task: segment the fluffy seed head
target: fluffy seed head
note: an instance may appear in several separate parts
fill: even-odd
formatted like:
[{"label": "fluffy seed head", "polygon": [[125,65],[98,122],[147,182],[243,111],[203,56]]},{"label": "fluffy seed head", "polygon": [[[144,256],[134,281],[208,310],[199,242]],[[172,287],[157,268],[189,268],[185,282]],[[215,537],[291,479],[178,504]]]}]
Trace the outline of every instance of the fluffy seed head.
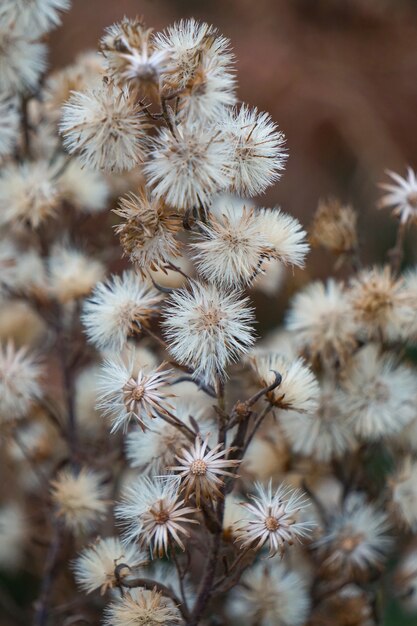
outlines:
[{"label": "fluffy seed head", "polygon": [[82,319],[89,340],[99,349],[110,348],[120,350],[126,342],[129,335],[139,331],[142,326],[146,326],[153,315],[157,312],[157,308],[162,299],[161,294],[154,288],[131,271],[126,271],[120,276],[114,275],[106,282],[98,283],[93,292],[91,298],[84,303]]},{"label": "fluffy seed head", "polygon": [[50,288],[53,296],[62,303],[66,303],[81,298],[86,297],[91,291],[98,281],[104,277],[105,269],[101,262],[87,256],[80,250],[64,245],[56,244],[53,248],[48,261],[49,271]]},{"label": "fluffy seed head", "polygon": [[68,202],[77,210],[83,213],[94,214],[106,208],[110,192],[109,186],[102,172],[84,167],[76,158],[72,158],[65,168],[59,179],[59,191],[64,201]]},{"label": "fluffy seed head", "polygon": [[277,128],[267,113],[260,113],[256,109],[250,109],[244,105],[238,110],[234,109],[227,109],[220,123],[221,130],[233,147],[230,164],[231,172],[231,190],[238,195],[251,197],[264,192],[266,188],[278,180],[284,168],[287,156],[285,148],[285,137]]},{"label": "fluffy seed head", "polygon": [[264,387],[270,386],[274,381],[278,373],[282,377],[279,387],[267,393],[267,398],[273,405],[286,410],[293,410],[305,413],[313,413],[318,407],[320,390],[318,382],[313,373],[301,358],[292,361],[278,353],[255,353],[249,359],[251,365],[260,384]]},{"label": "fluffy seed head", "polygon": [[0,9],[0,21],[8,22],[18,28],[20,32],[28,34],[34,38],[39,37],[50,30],[58,26],[61,22],[60,12],[69,10],[70,6],[70,0],[3,0]]},{"label": "fluffy seed head", "polygon": [[203,378],[206,382],[211,383],[219,377],[224,378],[227,364],[238,359],[254,342],[252,325],[253,321],[253,312],[248,306],[248,300],[233,292],[228,294],[218,291],[213,285],[205,285],[191,282],[189,290],[181,289],[172,294],[166,307],[163,324],[171,353],[178,362],[191,367],[195,376]]},{"label": "fluffy seed head", "polygon": [[172,207],[182,211],[203,205],[207,206],[213,194],[225,189],[229,186],[229,175],[228,166],[230,155],[230,146],[224,140],[216,127],[197,123],[182,123],[177,127],[174,136],[167,128],[162,128],[155,138],[150,139],[150,159],[145,165],[144,170],[149,184],[155,197],[163,200]]},{"label": "fluffy seed head", "polygon": [[143,160],[143,147],[146,125],[144,115],[139,106],[126,88],[120,88],[112,84],[103,83],[84,92],[74,92],[63,108],[63,113],[60,125],[60,130],[64,137],[64,145],[70,154],[77,154],[82,164],[93,169],[104,169],[108,171],[117,171],[130,170]]},{"label": "fluffy seed head", "polygon": [[343,375],[341,405],[356,434],[366,440],[377,440],[397,433],[416,417],[415,400],[417,390],[417,377],[415,371],[406,365],[400,365],[394,355],[389,354],[381,355],[377,345],[369,344],[356,353]]},{"label": "fluffy seed head", "polygon": [[404,461],[399,469],[389,482],[392,501],[391,506],[400,525],[404,526],[414,532],[417,530],[417,463],[408,457]]},{"label": "fluffy seed head", "polygon": [[123,577],[123,573],[127,573],[131,569],[135,569],[147,563],[145,556],[134,544],[124,544],[123,546],[118,537],[110,537],[102,539],[100,537],[96,542],[84,549],[73,563],[73,569],[76,581],[79,587],[88,594],[99,589],[102,595],[108,590],[114,588],[117,583],[115,573],[115,568],[122,564],[126,565],[126,569],[121,569],[120,576]]},{"label": "fluffy seed head", "polygon": [[23,34],[22,30],[13,25],[7,17],[3,18],[0,11],[0,93],[6,95],[13,95],[17,93],[23,93],[34,89],[37,85],[43,72],[46,68],[46,57],[47,49],[44,44],[32,41],[28,37]]},{"label": "fluffy seed head", "polygon": [[348,296],[343,286],[330,278],[325,284],[319,281],[310,284],[293,298],[286,320],[286,327],[294,333],[295,340],[299,348],[312,360],[319,359],[325,362],[344,361],[356,346],[356,336],[357,328]]},{"label": "fluffy seed head", "polygon": [[3,96],[0,99],[0,157],[8,156],[13,150],[18,140],[19,126],[19,115],[16,101],[12,98]]},{"label": "fluffy seed head", "polygon": [[108,503],[105,499],[107,495],[107,490],[102,484],[103,479],[102,475],[90,469],[83,468],[77,473],[67,469],[62,470],[55,479],[51,481],[51,494],[58,518],[62,519],[66,527],[75,534],[90,532],[106,515]]},{"label": "fluffy seed head", "polygon": [[33,403],[42,396],[42,389],[40,383],[42,372],[41,368],[34,358],[28,355],[26,348],[16,349],[10,341],[8,344],[0,347],[0,418],[7,420],[26,417]]},{"label": "fluffy seed head", "polygon": [[122,598],[118,598],[105,609],[105,615],[104,622],[105,626],[134,626],[173,626],[182,622],[178,609],[173,605],[172,601],[168,599],[155,589],[151,591],[140,589],[133,589],[126,593]]},{"label": "fluffy seed head", "polygon": [[26,224],[33,228],[37,228],[44,221],[55,214],[59,206],[60,198],[57,175],[62,163],[57,163],[52,166],[46,161],[41,160],[33,162],[24,162],[20,164],[10,163],[4,167],[0,176],[0,226]]},{"label": "fluffy seed head", "polygon": [[367,572],[370,568],[380,566],[391,546],[392,541],[388,535],[389,526],[387,514],[366,501],[364,495],[360,493],[353,493],[345,499],[342,509],[331,515],[328,527],[324,535],[314,542],[323,568],[334,575],[339,574],[350,576],[359,572]]}]

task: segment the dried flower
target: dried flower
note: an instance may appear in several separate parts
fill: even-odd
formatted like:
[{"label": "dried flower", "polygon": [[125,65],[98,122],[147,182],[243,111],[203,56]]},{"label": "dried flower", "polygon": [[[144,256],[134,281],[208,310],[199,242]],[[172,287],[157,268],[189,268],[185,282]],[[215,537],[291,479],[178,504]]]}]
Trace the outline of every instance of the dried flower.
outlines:
[{"label": "dried flower", "polygon": [[295,340],[301,350],[313,360],[320,358],[326,363],[331,363],[335,361],[344,361],[355,348],[357,342],[356,338],[357,328],[349,298],[343,286],[330,278],[326,284],[318,281],[309,284],[306,288],[295,295],[292,301],[286,320],[286,327],[294,333]]},{"label": "dried flower", "polygon": [[99,538],[96,542],[84,549],[73,564],[73,569],[76,581],[79,587],[87,593],[100,589],[102,595],[109,589],[114,588],[117,584],[115,570],[118,565],[126,565],[126,570],[123,569],[121,573],[146,565],[147,561],[143,553],[133,544],[124,544],[123,546],[118,537],[109,537],[103,539]]},{"label": "dried flower", "polygon": [[244,586],[237,588],[232,596],[228,605],[228,613],[232,616],[249,623],[256,623],[263,626],[303,626],[309,614],[310,604],[307,581],[297,570],[289,569],[288,565],[273,559],[268,564],[259,563],[245,572],[242,581]]},{"label": "dried flower", "polygon": [[80,250],[64,245],[56,244],[52,249],[51,254],[48,260],[50,286],[51,292],[55,298],[62,303],[66,303],[87,296],[92,290],[98,281],[104,277],[105,269],[101,262],[87,256]]},{"label": "dried flower", "polygon": [[271,480],[266,487],[259,482],[255,483],[255,495],[250,496],[253,503],[242,503],[243,507],[249,512],[250,517],[240,520],[237,524],[236,533],[238,541],[245,547],[262,548],[265,544],[269,545],[270,557],[278,553],[283,554],[286,544],[291,545],[296,541],[308,536],[314,524],[310,522],[297,521],[298,513],[309,505],[301,490],[293,490],[285,485],[280,485],[277,490],[273,491]]},{"label": "dried flower", "polygon": [[122,501],[116,508],[116,516],[125,527],[124,537],[126,541],[138,541],[141,546],[148,545],[152,555],[162,556],[168,553],[171,541],[182,549],[186,550],[181,536],[189,537],[189,532],[184,525],[197,522],[189,516],[197,513],[194,507],[185,506],[184,500],[180,499],[178,494],[179,480],[174,477],[157,476],[152,479],[144,475],[127,487],[122,495]]},{"label": "dried flower", "polygon": [[149,198],[143,190],[138,196],[132,193],[121,199],[119,207],[114,212],[122,218],[123,222],[116,227],[116,232],[119,236],[124,253],[135,263],[140,271],[154,270],[169,262],[171,258],[179,254],[179,246],[175,236],[183,225],[177,214],[170,212],[161,201]]},{"label": "dried flower", "polygon": [[26,417],[33,403],[42,396],[42,389],[40,383],[42,372],[41,368],[34,358],[28,355],[27,349],[23,347],[17,350],[10,341],[6,346],[0,346],[0,415],[2,419],[8,420],[19,418]]},{"label": "dried flower", "polygon": [[161,129],[158,135],[150,140],[150,160],[145,163],[144,170],[149,184],[155,197],[163,200],[172,207],[182,211],[203,205],[207,207],[213,194],[228,188],[229,184],[228,164],[230,159],[230,148],[228,143],[224,141],[218,129],[214,126],[186,122],[177,126],[174,135],[166,128]]},{"label": "dried flower", "polygon": [[26,224],[33,228],[37,228],[45,220],[56,213],[60,202],[60,196],[56,176],[62,163],[58,162],[51,166],[47,161],[42,160],[33,162],[24,162],[20,164],[9,163],[4,167],[0,176],[0,226]]},{"label": "dried flower", "polygon": [[4,95],[13,95],[17,93],[22,93],[35,88],[42,74],[46,68],[46,54],[47,50],[44,44],[33,41],[11,22],[6,16],[2,16],[2,9],[0,6],[0,39],[1,43],[0,52],[0,93]]},{"label": "dried flower", "polygon": [[192,493],[195,497],[198,507],[202,498],[210,500],[214,500],[222,496],[220,489],[224,483],[222,476],[229,476],[234,478],[236,475],[229,470],[239,465],[240,461],[226,458],[232,449],[223,449],[223,445],[219,444],[210,450],[208,436],[203,440],[201,436],[197,436],[193,447],[184,447],[179,455],[176,455],[176,460],[179,464],[170,468],[173,471],[177,472],[182,481],[182,488],[185,492],[185,500],[188,500]]},{"label": "dried flower", "polygon": [[39,37],[53,28],[58,26],[61,22],[60,12],[69,10],[70,6],[70,0],[3,0],[0,10],[0,20],[6,22],[12,23],[23,33],[30,34],[34,38]]},{"label": "dried flower", "polygon": [[397,433],[416,417],[415,398],[417,391],[417,377],[414,370],[405,365],[400,365],[395,355],[387,354],[381,355],[377,345],[369,344],[356,353],[343,375],[342,382],[342,394],[340,403],[356,434],[366,440],[376,440]]},{"label": "dried flower", "polygon": [[358,248],[357,229],[357,215],[353,208],[349,205],[344,206],[336,198],[330,198],[325,201],[320,201],[312,222],[310,229],[310,241],[313,246],[317,247],[321,246],[336,255],[352,253]]},{"label": "dried flower", "polygon": [[284,168],[287,156],[285,148],[285,138],[267,113],[259,113],[256,108],[251,110],[244,105],[238,109],[228,109],[220,122],[222,131],[233,146],[230,164],[232,181],[231,188],[234,193],[245,196],[254,196],[264,192],[267,187],[278,180]]},{"label": "dried flower", "polygon": [[387,514],[366,501],[364,494],[360,493],[352,493],[345,499],[341,511],[333,513],[330,517],[329,526],[322,537],[317,540],[314,545],[317,549],[323,567],[333,575],[337,573],[346,576],[351,576],[361,571],[366,572],[372,567],[380,566],[393,542],[388,535],[389,526]]},{"label": "dried flower", "polygon": [[223,379],[225,375],[225,369],[228,363],[236,360],[247,351],[254,341],[252,328],[253,312],[248,306],[248,300],[233,292],[227,294],[219,291],[213,285],[205,285],[192,282],[189,290],[181,289],[171,295],[165,310],[165,317],[163,324],[171,353],[178,362],[193,368],[193,374],[197,377],[201,377],[207,382],[211,383],[219,377]]},{"label": "dried flower", "polygon": [[162,300],[161,294],[147,282],[136,275],[131,271],[126,271],[121,276],[113,275],[107,282],[98,283],[93,292],[91,298],[84,303],[82,318],[89,340],[100,349],[108,348],[121,349],[126,342],[129,335],[139,331],[142,327],[147,325],[151,317],[157,313],[157,306]]},{"label": "dried flower", "polygon": [[165,369],[164,363],[155,370],[141,369],[136,373],[132,358],[127,365],[119,358],[112,358],[106,360],[102,368],[100,378],[98,390],[98,406],[103,410],[104,414],[112,418],[112,433],[121,428],[126,431],[132,419],[136,420],[143,431],[147,428],[145,420],[155,418],[169,407],[166,400],[168,395],[164,389],[170,376],[170,371]]},{"label": "dried flower", "polygon": [[392,171],[386,171],[395,184],[390,184],[384,183],[379,186],[388,193],[382,197],[379,203],[379,208],[393,207],[393,214],[399,217],[402,223],[409,221],[415,222],[417,218],[417,180],[415,172],[409,166],[407,172],[407,176],[404,178]]},{"label": "dried flower", "polygon": [[307,413],[311,413],[317,410],[320,391],[319,385],[313,373],[301,358],[292,361],[278,353],[255,353],[249,359],[258,380],[262,387],[270,386],[274,381],[278,373],[281,377],[281,381],[278,387],[267,394],[267,399],[274,405],[283,409]]},{"label": "dried flower", "polygon": [[368,339],[396,341],[400,338],[404,327],[414,314],[401,280],[397,279],[393,276],[389,267],[377,268],[363,270],[357,277],[352,280],[349,295],[350,300],[359,329],[364,337]]},{"label": "dried flower", "polygon": [[116,85],[103,83],[100,87],[96,86],[83,92],[74,92],[63,108],[63,113],[60,125],[60,130],[64,137],[64,144],[70,154],[78,154],[81,164],[94,169],[104,169],[108,171],[117,171],[130,170],[143,160],[144,150],[143,144],[147,125],[145,121],[145,117],[140,107],[129,93],[127,88],[120,89]]},{"label": "dried flower", "polygon": [[132,624],[139,626],[173,626],[181,623],[180,614],[177,608],[173,605],[172,601],[168,599],[155,589],[151,591],[140,589],[133,589],[126,593],[122,598],[118,598],[105,609],[105,618],[103,623],[107,626],[132,626]]},{"label": "dried flower", "polygon": [[137,89],[141,96],[157,96],[161,72],[163,72],[168,55],[166,51],[156,49],[152,35],[152,29],[148,28],[137,18],[132,20],[125,17],[121,22],[114,24],[106,29],[105,34],[101,40],[101,49],[105,58],[110,77],[117,82],[129,84],[132,89]]},{"label": "dried flower", "polygon": [[55,479],[51,481],[51,494],[58,518],[62,519],[69,530],[76,534],[88,532],[106,517],[108,503],[105,499],[107,495],[107,490],[103,485],[103,476],[95,471],[83,467],[78,473],[68,469],[62,470]]}]

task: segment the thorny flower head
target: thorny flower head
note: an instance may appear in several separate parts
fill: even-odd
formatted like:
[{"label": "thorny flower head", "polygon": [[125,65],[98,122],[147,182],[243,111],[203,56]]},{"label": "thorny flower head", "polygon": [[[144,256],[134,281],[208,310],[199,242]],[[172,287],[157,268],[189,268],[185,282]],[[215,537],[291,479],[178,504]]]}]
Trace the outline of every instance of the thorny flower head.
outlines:
[{"label": "thorny flower head", "polygon": [[245,547],[261,548],[265,545],[269,545],[269,555],[273,556],[278,553],[282,555],[286,545],[293,545],[295,541],[299,541],[310,534],[313,524],[309,522],[297,521],[300,511],[309,505],[308,501],[300,490],[293,490],[285,485],[280,485],[275,491],[272,486],[272,481],[265,486],[261,483],[255,483],[255,494],[250,496],[252,503],[241,503],[250,516],[240,520],[237,524],[236,532],[237,540]]},{"label": "thorny flower head", "polygon": [[337,255],[353,253],[357,250],[358,245],[357,232],[357,215],[353,208],[349,205],[344,206],[337,200],[332,197],[325,201],[320,201],[312,223],[310,229],[310,241],[313,246],[320,246]]},{"label": "thorny flower head", "polygon": [[156,418],[159,414],[163,414],[168,407],[167,399],[168,395],[165,388],[170,377],[170,371],[165,369],[165,365],[161,364],[156,370],[150,370],[149,368],[136,370],[132,358],[127,365],[121,358],[107,358],[102,368],[99,383],[99,400],[98,405],[104,413],[112,419],[112,427],[111,432],[115,432],[121,428],[126,431],[131,421],[136,421],[144,432],[147,428],[146,419]]},{"label": "thorny flower head", "polygon": [[179,478],[170,476],[156,476],[152,478],[146,476],[142,476],[126,487],[122,495],[122,501],[116,508],[116,516],[125,528],[124,537],[126,541],[138,541],[141,546],[148,546],[152,555],[160,557],[169,552],[170,544],[176,544],[185,551],[184,539],[190,535],[187,525],[198,522],[191,517],[198,511],[193,507],[186,505],[179,495]]},{"label": "thorny flower head", "polygon": [[176,457],[178,464],[168,469],[177,472],[182,482],[182,488],[185,492],[185,499],[188,500],[194,494],[198,506],[200,505],[201,497],[208,500],[214,500],[222,496],[220,489],[224,485],[223,476],[236,477],[230,470],[239,465],[240,461],[226,458],[231,451],[230,449],[225,449],[221,443],[209,450],[209,439],[208,435],[204,440],[198,435],[193,446],[186,448],[184,447]]},{"label": "thorny flower head", "polygon": [[392,171],[386,171],[393,182],[380,184],[380,187],[388,193],[380,199],[379,206],[381,208],[392,207],[394,215],[398,216],[403,223],[408,222],[416,222],[417,218],[417,180],[416,173],[409,167],[407,170],[407,174],[404,178]]}]

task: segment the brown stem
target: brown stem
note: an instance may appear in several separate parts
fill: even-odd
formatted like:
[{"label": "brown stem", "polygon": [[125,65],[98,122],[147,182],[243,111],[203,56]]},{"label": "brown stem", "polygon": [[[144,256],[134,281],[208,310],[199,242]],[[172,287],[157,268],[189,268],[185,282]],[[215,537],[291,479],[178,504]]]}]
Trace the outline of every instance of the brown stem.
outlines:
[{"label": "brown stem", "polygon": [[33,626],[45,626],[48,618],[49,608],[49,602],[52,588],[58,563],[58,558],[61,544],[60,539],[59,525],[54,525],[54,534],[47,553],[42,581],[40,597],[39,598],[35,605],[35,613],[33,622]]},{"label": "brown stem", "polygon": [[404,256],[404,243],[407,225],[407,222],[400,221],[397,231],[395,246],[387,253],[390,259],[390,265],[393,275],[398,275],[400,270],[402,261]]}]

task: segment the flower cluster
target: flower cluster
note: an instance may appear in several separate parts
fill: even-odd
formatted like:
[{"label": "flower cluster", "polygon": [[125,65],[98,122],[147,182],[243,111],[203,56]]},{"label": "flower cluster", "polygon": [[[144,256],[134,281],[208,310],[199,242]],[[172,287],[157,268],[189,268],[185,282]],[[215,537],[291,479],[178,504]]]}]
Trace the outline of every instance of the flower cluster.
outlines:
[{"label": "flower cluster", "polygon": [[[288,154],[285,137],[268,113],[238,101],[235,60],[230,41],[207,23],[185,18],[157,33],[138,18],[127,17],[105,29],[97,51],[79,55],[71,65],[46,75],[46,34],[60,23],[61,12],[70,9],[70,0],[2,0],[0,12],[0,439],[5,478],[0,488],[0,571],[25,567],[39,582],[39,599],[16,613],[19,622],[38,624],[82,622],[118,626],[199,625],[320,626],[330,614],[335,625],[374,626],[381,590],[390,587],[393,550],[407,548],[395,571],[395,592],[413,612],[417,607],[417,560],[413,537],[417,530],[417,372],[414,360],[417,337],[417,268],[404,268],[404,236],[417,220],[417,176],[410,168],[405,179],[392,171],[379,206],[392,208],[398,223],[398,240],[383,262],[368,266],[363,263],[356,210],[333,199],[320,201],[307,235],[299,220],[277,207],[258,206],[257,197],[282,178]],[[334,270],[322,279],[301,278],[310,244],[336,259]],[[270,298],[269,317],[277,326],[263,338],[262,298]],[[281,320],[276,295],[292,294]],[[1,602],[14,614],[15,606],[2,591]],[[291,275],[296,277],[290,289],[280,288]]]}]

